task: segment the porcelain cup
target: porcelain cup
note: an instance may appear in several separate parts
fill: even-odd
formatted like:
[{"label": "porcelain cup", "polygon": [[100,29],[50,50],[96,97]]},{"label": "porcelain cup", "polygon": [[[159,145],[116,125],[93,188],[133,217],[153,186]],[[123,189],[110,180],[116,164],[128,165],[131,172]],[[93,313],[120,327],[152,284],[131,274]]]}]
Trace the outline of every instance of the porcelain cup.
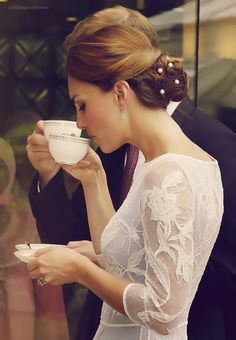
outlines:
[{"label": "porcelain cup", "polygon": [[59,120],[44,120],[44,134],[47,140],[49,141],[49,134],[60,134],[68,136],[73,136],[80,137],[81,135],[82,130],[77,127],[77,123],[75,121]]},{"label": "porcelain cup", "polygon": [[68,164],[77,164],[80,160],[84,158],[88,152],[90,140],[85,138],[78,137],[61,134],[55,134],[49,133],[49,150],[51,154],[57,163]]}]

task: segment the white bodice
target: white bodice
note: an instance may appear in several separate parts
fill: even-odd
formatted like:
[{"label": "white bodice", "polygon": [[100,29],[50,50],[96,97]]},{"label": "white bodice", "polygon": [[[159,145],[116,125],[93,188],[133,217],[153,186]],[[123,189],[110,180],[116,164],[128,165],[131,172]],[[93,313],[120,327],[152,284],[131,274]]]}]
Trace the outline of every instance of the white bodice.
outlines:
[{"label": "white bodice", "polygon": [[208,162],[177,154],[165,154],[153,160],[138,167],[133,184],[127,197],[123,204],[104,229],[101,239],[102,254],[99,261],[106,271],[132,282],[126,289],[123,296],[123,302],[127,316],[119,313],[104,302],[101,320],[95,339],[114,340],[128,336],[130,340],[153,339],[187,339],[186,327],[190,307],[219,231],[223,210],[223,192],[220,173],[217,162],[213,160]]}]

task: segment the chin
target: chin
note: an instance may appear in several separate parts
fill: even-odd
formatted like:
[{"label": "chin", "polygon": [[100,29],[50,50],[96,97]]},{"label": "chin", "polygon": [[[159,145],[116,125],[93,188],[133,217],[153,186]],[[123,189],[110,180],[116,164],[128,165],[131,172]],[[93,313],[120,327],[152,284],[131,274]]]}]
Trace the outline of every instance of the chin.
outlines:
[{"label": "chin", "polygon": [[111,153],[115,151],[121,147],[121,145],[111,145],[113,144],[108,145],[100,144],[99,146],[102,152],[106,154],[107,154]]},{"label": "chin", "polygon": [[101,145],[99,146],[102,152],[106,154],[112,153],[112,152],[116,150],[117,149],[110,148],[112,147],[102,147]]}]

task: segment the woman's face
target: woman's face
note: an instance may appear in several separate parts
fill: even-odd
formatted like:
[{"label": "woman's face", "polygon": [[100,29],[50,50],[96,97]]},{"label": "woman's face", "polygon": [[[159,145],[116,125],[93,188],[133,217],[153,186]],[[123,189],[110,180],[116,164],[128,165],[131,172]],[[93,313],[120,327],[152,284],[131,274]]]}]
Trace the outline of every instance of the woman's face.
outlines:
[{"label": "woman's face", "polygon": [[77,119],[77,127],[86,129],[88,134],[93,141],[100,146],[103,152],[109,153],[120,147],[124,142],[123,137],[124,126],[121,109],[119,103],[118,95],[114,89],[108,92],[104,92],[98,87],[89,83],[81,82],[71,77],[68,77],[68,81],[69,95],[76,107]]}]

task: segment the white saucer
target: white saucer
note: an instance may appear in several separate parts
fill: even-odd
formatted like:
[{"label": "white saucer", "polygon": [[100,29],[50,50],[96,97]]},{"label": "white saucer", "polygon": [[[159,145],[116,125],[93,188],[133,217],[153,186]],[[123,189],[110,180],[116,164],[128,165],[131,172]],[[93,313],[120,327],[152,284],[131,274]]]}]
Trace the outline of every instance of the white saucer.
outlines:
[{"label": "white saucer", "polygon": [[26,263],[28,263],[34,259],[34,253],[38,250],[33,250],[27,249],[29,250],[19,250],[14,252],[14,254],[17,258]]},{"label": "white saucer", "polygon": [[30,243],[30,249],[28,245],[29,244],[24,243],[23,244],[19,244],[15,245],[15,248],[18,250],[36,250],[48,247],[52,247],[59,246],[65,247],[65,245],[55,244],[50,244],[40,243],[38,244],[34,243]]}]

